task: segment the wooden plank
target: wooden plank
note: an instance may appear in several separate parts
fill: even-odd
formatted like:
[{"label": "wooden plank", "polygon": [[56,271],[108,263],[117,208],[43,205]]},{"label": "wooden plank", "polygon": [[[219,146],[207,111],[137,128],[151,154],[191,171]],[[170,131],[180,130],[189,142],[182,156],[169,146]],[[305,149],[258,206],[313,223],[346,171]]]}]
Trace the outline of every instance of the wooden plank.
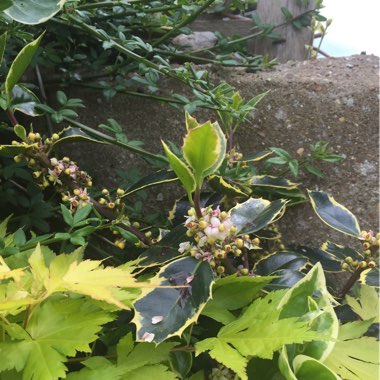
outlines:
[{"label": "wooden plank", "polygon": [[[288,24],[275,29],[284,38],[279,42],[272,41],[266,38],[257,38],[254,44],[254,48],[255,54],[268,54],[270,58],[277,58],[279,62],[286,62],[289,60],[303,60],[308,59],[306,45],[311,45],[313,36],[312,31],[307,28],[303,28],[299,30]],[[275,25],[279,25],[287,21],[281,10],[282,7],[287,7],[293,16],[296,17],[314,8],[314,1],[311,0],[308,6],[306,7],[295,0],[258,0],[257,14],[264,23]]]}]

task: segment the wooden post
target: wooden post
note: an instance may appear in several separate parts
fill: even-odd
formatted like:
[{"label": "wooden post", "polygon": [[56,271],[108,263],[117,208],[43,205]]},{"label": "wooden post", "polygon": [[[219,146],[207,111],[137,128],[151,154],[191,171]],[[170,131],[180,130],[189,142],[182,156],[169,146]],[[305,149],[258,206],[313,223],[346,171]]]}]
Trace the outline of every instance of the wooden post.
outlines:
[{"label": "wooden post", "polygon": [[[279,62],[286,62],[289,60],[303,60],[307,59],[307,50],[305,45],[311,45],[313,36],[312,31],[307,28],[303,28],[300,30],[295,29],[290,23],[274,30],[284,38],[280,41],[273,41],[267,38],[257,38],[254,44],[254,50],[255,54],[268,54],[270,58],[277,58]],[[286,21],[285,15],[282,13],[281,8],[286,6],[294,18],[314,8],[314,1],[310,0],[308,7],[302,6],[302,1],[292,0],[258,0],[257,13],[263,23],[274,25],[280,25]]]}]

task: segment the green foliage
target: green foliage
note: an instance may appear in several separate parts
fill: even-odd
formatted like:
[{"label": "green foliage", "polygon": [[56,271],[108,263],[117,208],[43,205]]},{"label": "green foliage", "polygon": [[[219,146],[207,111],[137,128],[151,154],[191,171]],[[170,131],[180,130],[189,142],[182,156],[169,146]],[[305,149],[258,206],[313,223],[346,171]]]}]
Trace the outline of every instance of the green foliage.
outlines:
[{"label": "green foliage", "polygon": [[[378,344],[373,333],[378,316],[378,285],[379,233],[360,231],[356,217],[324,192],[309,191],[312,207],[326,224],[362,242],[359,249],[328,242],[317,248],[287,245],[275,223],[289,207],[307,201],[300,181],[287,179],[289,174],[296,178],[302,171],[321,177],[320,162],[336,163],[342,160],[324,141],[311,145],[307,154],[302,147],[294,155],[283,148],[273,147],[245,155],[238,150],[234,133],[245,123],[266,93],[245,100],[236,89],[224,82],[214,86],[206,70],[194,68],[190,62],[246,67],[252,71],[275,64],[264,57],[249,57],[245,51],[245,42],[256,36],[280,39],[274,27],[256,18],[256,32],[249,36],[227,38],[218,33],[216,46],[194,52],[184,51],[170,43],[177,34],[189,32],[187,26],[203,11],[238,10],[252,10],[256,5],[245,2],[198,1],[140,2],[47,1],[42,4],[17,0],[1,2],[0,16],[0,60],[3,77],[0,102],[12,126],[1,124],[0,167],[0,323],[0,379],[47,379],[173,379],[194,380],[222,378],[247,379],[374,379],[378,369]],[[109,98],[118,93],[146,98],[172,105],[185,114],[186,134],[181,148],[163,142],[165,156],[144,150],[142,141],[128,139],[120,123],[111,117],[94,129],[75,120],[84,103],[57,90],[55,109],[44,92],[44,66],[55,73],[51,80],[91,88]],[[75,142],[111,144],[141,156],[154,171],[144,177],[127,162],[120,187],[105,189],[66,154],[66,145]],[[145,189],[179,180],[187,196],[177,201],[171,216],[167,219],[162,205],[148,199]],[[297,28],[311,26],[313,16],[323,21],[317,9],[297,18],[283,7],[284,20]],[[158,90],[165,76],[187,87],[186,96],[174,93],[165,98]],[[328,294],[323,271],[348,272],[342,290],[332,284]],[[31,85],[18,83],[33,61],[42,103]],[[193,114],[200,106],[216,113],[219,122],[198,123]],[[34,130],[28,118],[23,124],[17,121],[20,111],[26,118],[46,116],[46,125]],[[177,59],[188,62],[183,65],[169,65]],[[63,124],[63,130],[53,130],[53,123]],[[300,7],[310,6],[306,0],[298,2]],[[206,182],[208,193],[200,192]]]}]

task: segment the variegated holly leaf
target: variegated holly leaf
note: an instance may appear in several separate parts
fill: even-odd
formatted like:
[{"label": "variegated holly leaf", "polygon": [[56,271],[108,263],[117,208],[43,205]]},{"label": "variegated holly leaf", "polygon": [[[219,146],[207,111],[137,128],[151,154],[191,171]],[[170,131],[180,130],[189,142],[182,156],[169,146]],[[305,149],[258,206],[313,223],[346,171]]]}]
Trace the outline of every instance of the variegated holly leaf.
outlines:
[{"label": "variegated holly leaf", "polygon": [[260,176],[253,176],[250,180],[250,185],[256,186],[267,187],[277,188],[288,189],[295,189],[300,184],[294,183],[286,179],[281,177],[277,177],[266,175],[262,175]]},{"label": "variegated holly leaf", "polygon": [[361,231],[356,217],[346,208],[337,202],[336,202],[334,198],[322,191],[308,191],[312,206],[315,211],[322,221],[331,227],[345,234],[358,237]]},{"label": "variegated holly leaf", "polygon": [[231,217],[233,224],[237,227],[238,235],[253,233],[262,229],[279,218],[281,216],[287,201],[282,199],[271,202],[261,198],[259,199],[251,198],[247,201],[237,205],[231,209]]},{"label": "variegated holly leaf", "polygon": [[213,275],[210,266],[207,262],[197,260],[191,257],[187,257],[175,261],[161,268],[156,277],[152,279],[152,283],[158,286],[168,286],[150,290],[146,289],[138,299],[134,302],[135,316],[132,322],[136,325],[136,331],[137,341],[143,341],[159,343],[168,338],[176,335],[180,336],[185,329],[191,324],[196,322],[205,305],[211,296],[211,289],[213,282]]}]

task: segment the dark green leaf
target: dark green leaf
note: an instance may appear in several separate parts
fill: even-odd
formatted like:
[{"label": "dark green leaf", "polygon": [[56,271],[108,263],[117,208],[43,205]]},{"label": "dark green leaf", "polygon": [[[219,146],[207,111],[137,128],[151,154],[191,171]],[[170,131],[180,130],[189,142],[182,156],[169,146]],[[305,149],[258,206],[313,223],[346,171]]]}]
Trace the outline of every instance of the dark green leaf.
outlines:
[{"label": "dark green leaf", "polygon": [[26,131],[24,127],[18,124],[14,126],[14,131],[15,133],[21,140],[26,141]]},{"label": "dark green leaf", "polygon": [[238,205],[231,209],[231,218],[238,231],[238,235],[249,234],[261,230],[269,224],[274,222],[280,215],[285,206],[287,201],[280,199],[272,202],[262,199],[257,199],[251,198],[247,201]]},{"label": "dark green leaf", "polygon": [[221,193],[231,198],[242,197],[247,197],[247,193],[246,195],[239,187],[232,185],[227,182],[227,180],[220,176],[214,175],[210,175],[212,176],[208,177],[208,182],[212,188],[216,191]]},{"label": "dark green leaf", "polygon": [[73,225],[74,227],[80,222],[88,217],[92,210],[92,205],[85,205],[85,206],[78,208],[75,212],[73,216]]},{"label": "dark green leaf", "polygon": [[180,224],[167,234],[157,243],[149,248],[140,255],[140,260],[139,265],[144,266],[142,267],[157,266],[155,265],[166,263],[182,255],[178,250],[180,242],[188,241],[189,239],[186,235],[186,231],[187,229],[184,225]]},{"label": "dark green leaf", "polygon": [[125,196],[141,190],[146,188],[178,180],[178,179],[174,171],[168,170],[161,170],[154,173],[148,175],[140,179],[129,187],[126,191]]},{"label": "dark green leaf", "polygon": [[203,261],[199,261],[191,257],[181,259],[177,260],[163,267],[152,281],[153,283],[163,286],[175,286],[177,287],[148,289],[143,292],[142,296],[133,304],[136,311],[135,316],[132,322],[136,324],[136,331],[137,341],[152,341],[159,343],[171,336],[180,335],[191,324],[196,322],[206,303],[211,296],[211,289],[213,282],[213,276],[212,271],[208,263]]},{"label": "dark green leaf", "polygon": [[75,226],[74,225],[74,219],[70,211],[65,205],[61,204],[61,210],[65,223],[71,227]]},{"label": "dark green leaf", "polygon": [[[21,50],[13,61],[6,78],[5,83],[5,88],[9,102],[11,99],[13,89],[29,65],[38,48],[40,42],[44,34],[41,34],[36,40],[32,42],[27,45]],[[12,8],[9,8],[5,11],[7,12]]]},{"label": "dark green leaf", "polygon": [[263,276],[272,274],[275,275],[277,271],[285,269],[290,270],[300,270],[304,267],[308,260],[304,257],[297,253],[286,251],[279,251],[281,252],[276,252],[262,259],[255,265],[254,272],[259,275]]},{"label": "dark green leaf", "polygon": [[336,202],[334,198],[322,191],[308,191],[309,195],[313,208],[322,221],[331,227],[343,233],[356,237],[360,234],[360,228],[356,218],[349,210],[337,202]]},{"label": "dark green leaf", "polygon": [[253,176],[250,180],[250,185],[257,186],[279,188],[290,189],[294,189],[300,184],[294,183],[286,179],[281,177],[277,177],[266,175],[262,175],[260,176]]},{"label": "dark green leaf", "polygon": [[42,114],[39,111],[37,105],[39,102],[39,100],[35,94],[23,85],[19,84],[14,86],[12,90],[12,97],[10,102],[9,107],[13,112],[18,111],[30,116],[38,116]]}]

